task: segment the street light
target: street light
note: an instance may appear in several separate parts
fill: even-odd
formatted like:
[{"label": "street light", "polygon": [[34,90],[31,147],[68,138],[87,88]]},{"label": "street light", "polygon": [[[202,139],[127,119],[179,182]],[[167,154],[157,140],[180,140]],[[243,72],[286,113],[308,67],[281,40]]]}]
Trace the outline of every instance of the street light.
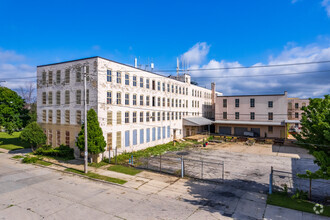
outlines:
[{"label": "street light", "polygon": [[88,142],[87,135],[87,101],[87,94],[86,83],[87,71],[86,66],[83,66],[84,84],[84,122],[85,120],[84,128],[85,128],[84,132],[85,140],[84,163],[84,173],[87,173],[88,163],[88,145],[87,140]]}]

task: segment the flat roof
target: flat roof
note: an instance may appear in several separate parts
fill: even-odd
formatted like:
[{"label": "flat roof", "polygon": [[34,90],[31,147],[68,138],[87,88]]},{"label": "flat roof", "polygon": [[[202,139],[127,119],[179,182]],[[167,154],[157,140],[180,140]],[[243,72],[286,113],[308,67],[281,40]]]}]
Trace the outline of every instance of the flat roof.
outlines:
[{"label": "flat roof", "polygon": [[[185,83],[177,79],[169,77],[175,75],[166,76],[153,72],[146,70],[140,69],[136,67],[126,64],[111,60],[103,57],[97,56],[93,56],[91,57],[83,58],[66,61],[58,62],[56,63],[52,63],[43,65],[39,65],[36,67],[42,67],[55,65],[67,63],[79,61],[90,59],[98,58],[106,60],[112,62],[122,65],[132,68],[142,71],[143,71],[157,75],[162,77],[171,79],[180,82]],[[212,91],[213,90],[197,85],[191,84],[191,85],[205,89]],[[219,92],[217,93],[221,93],[221,94],[223,93]]]},{"label": "flat roof", "polygon": [[278,122],[272,122],[256,121],[237,121],[221,120],[218,120],[214,121],[214,124],[229,124],[246,125],[259,125],[276,126],[284,126],[284,121]]},{"label": "flat roof", "polygon": [[[206,118],[202,117],[186,117],[188,118],[183,118],[183,124],[186,125],[191,125],[192,127],[192,124],[199,126],[210,125],[214,122]],[[191,122],[189,123],[185,123],[185,121]]]},{"label": "flat roof", "polygon": [[223,96],[217,96],[220,97],[241,97],[256,96],[284,96],[286,91],[282,94],[268,94],[254,95],[237,95]]}]

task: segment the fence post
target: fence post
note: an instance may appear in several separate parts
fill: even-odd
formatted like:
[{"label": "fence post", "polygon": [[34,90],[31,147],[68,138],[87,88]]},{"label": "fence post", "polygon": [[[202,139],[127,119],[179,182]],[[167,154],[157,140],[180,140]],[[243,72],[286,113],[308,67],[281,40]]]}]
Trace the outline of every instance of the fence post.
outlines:
[{"label": "fence post", "polygon": [[116,146],[115,153],[115,163],[117,166],[117,148]]},{"label": "fence post", "polygon": [[160,173],[161,171],[161,154],[160,156]]},{"label": "fence post", "polygon": [[184,161],[182,155],[181,157],[181,178],[185,177],[184,176]]},{"label": "fence post", "polygon": [[273,178],[273,168],[271,165],[271,172],[269,178],[269,194],[272,194],[272,190]]}]

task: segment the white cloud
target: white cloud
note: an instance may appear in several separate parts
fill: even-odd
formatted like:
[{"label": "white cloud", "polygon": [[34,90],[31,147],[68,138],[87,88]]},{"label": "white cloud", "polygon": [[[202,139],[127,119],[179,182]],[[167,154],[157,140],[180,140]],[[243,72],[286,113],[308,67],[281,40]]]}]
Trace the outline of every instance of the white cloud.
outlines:
[{"label": "white cloud", "polygon": [[[198,81],[199,85],[210,87],[210,82],[216,82],[218,91],[222,92],[226,95],[245,94],[263,94],[282,93],[288,91],[290,97],[296,96],[301,98],[312,97],[321,97],[322,95],[330,93],[330,71],[324,72],[303,74],[281,75],[280,74],[303,72],[308,72],[324,70],[330,70],[330,63],[320,63],[316,64],[306,65],[284,66],[263,68],[251,68],[227,69],[208,71],[191,71],[192,80]],[[323,47],[317,44],[311,44],[304,47],[289,43],[280,54],[270,56],[268,62],[264,63],[256,63],[252,66],[272,65],[323,61],[330,60],[330,46]],[[244,67],[239,61],[230,62],[223,60],[218,61],[214,59],[203,65],[199,64],[192,65],[189,69],[206,69],[236,67]],[[277,75],[275,76],[269,76],[251,77],[257,75]],[[239,77],[241,76],[250,76],[248,77]],[[205,53],[204,57],[208,56]]]},{"label": "white cloud", "polygon": [[200,42],[196,44],[181,56],[181,61],[191,65],[200,64],[206,57],[209,51],[210,46],[208,45],[204,42]]},{"label": "white cloud", "polygon": [[321,4],[325,9],[327,13],[327,16],[330,17],[330,0],[323,0]]},{"label": "white cloud", "polygon": [[0,63],[3,62],[15,62],[24,60],[24,56],[18,54],[17,55],[15,51],[8,50],[4,50],[0,48]]}]

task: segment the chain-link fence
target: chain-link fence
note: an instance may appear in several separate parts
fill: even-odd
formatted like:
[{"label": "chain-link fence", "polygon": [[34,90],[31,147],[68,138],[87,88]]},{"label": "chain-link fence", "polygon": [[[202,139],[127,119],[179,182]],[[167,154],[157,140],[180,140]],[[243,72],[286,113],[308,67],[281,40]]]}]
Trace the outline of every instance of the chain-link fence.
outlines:
[{"label": "chain-link fence", "polygon": [[292,195],[299,190],[305,191],[310,199],[316,201],[320,201],[328,203],[330,202],[330,180],[316,179],[307,179],[298,177],[297,175],[292,173],[278,170],[273,170],[271,173],[271,185],[272,191],[277,192],[288,192],[289,195]]},{"label": "chain-link fence", "polygon": [[223,181],[224,177],[224,162],[213,162],[201,160],[197,160],[189,159],[183,157],[164,155],[159,156],[155,156],[146,158],[140,158],[134,161],[134,166],[138,168],[145,169],[167,173],[172,175],[181,176],[185,176],[194,178],[199,179],[217,182]]}]

